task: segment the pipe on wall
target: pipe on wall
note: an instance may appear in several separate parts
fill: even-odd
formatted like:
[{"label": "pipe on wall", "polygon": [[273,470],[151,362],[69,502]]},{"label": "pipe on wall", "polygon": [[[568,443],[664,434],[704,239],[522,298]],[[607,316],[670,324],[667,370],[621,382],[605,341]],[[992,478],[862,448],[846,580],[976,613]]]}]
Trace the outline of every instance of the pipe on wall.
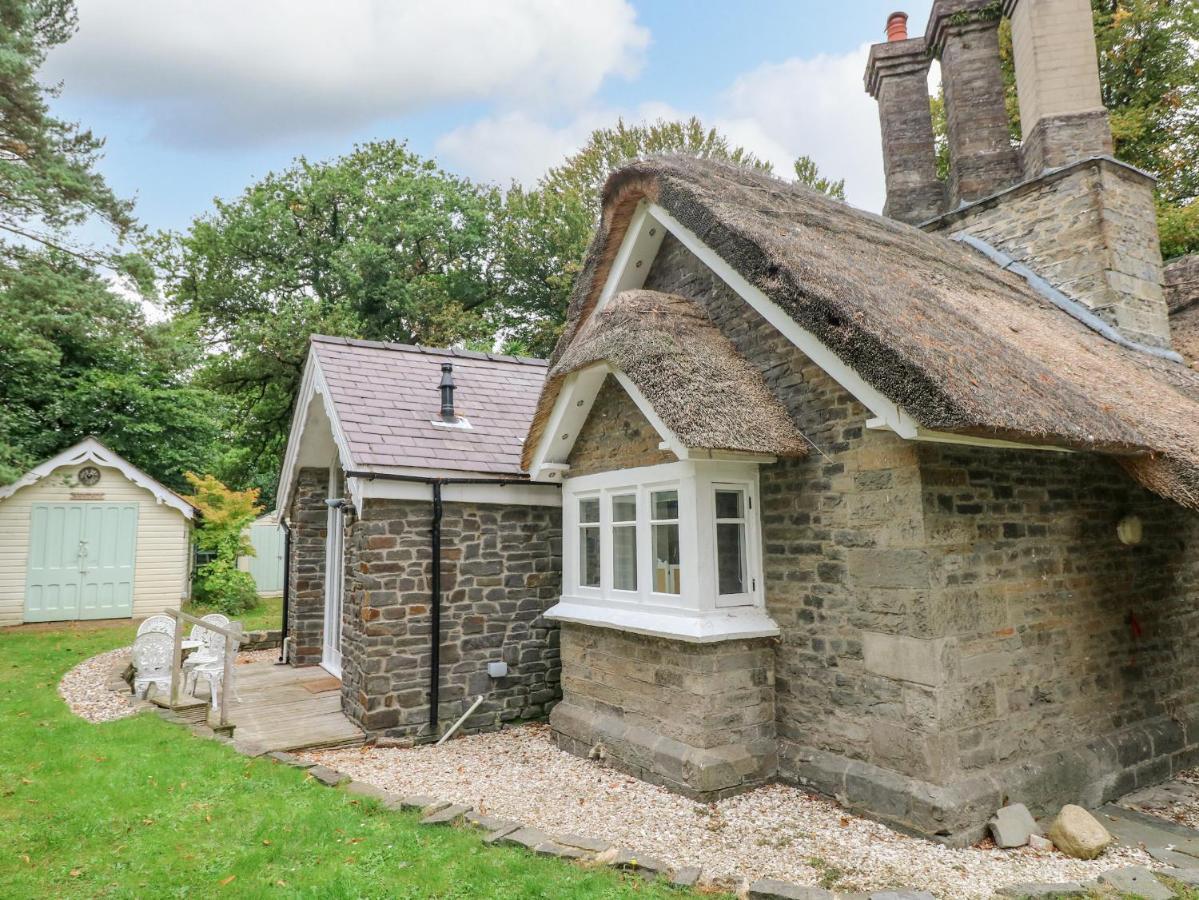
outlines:
[{"label": "pipe on wall", "polygon": [[284,664],[287,660],[288,624],[290,593],[291,553],[291,531],[287,523],[281,520],[280,524],[284,532],[284,563],[282,597],[282,612],[280,654],[278,664]]}]

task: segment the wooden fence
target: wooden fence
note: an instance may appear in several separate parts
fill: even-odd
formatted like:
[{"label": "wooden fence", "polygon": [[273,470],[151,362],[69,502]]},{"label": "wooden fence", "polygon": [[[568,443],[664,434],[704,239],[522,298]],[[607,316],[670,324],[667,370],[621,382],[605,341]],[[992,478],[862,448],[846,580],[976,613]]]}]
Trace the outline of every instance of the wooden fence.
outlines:
[{"label": "wooden fence", "polygon": [[175,619],[174,641],[171,670],[171,706],[179,705],[183,676],[182,670],[183,652],[182,643],[185,622],[197,625],[224,637],[223,670],[221,681],[221,693],[219,707],[219,725],[223,727],[228,724],[229,699],[233,681],[233,672],[239,645],[244,637],[241,624],[233,621],[228,627],[219,626],[178,610],[166,610],[166,614]]}]

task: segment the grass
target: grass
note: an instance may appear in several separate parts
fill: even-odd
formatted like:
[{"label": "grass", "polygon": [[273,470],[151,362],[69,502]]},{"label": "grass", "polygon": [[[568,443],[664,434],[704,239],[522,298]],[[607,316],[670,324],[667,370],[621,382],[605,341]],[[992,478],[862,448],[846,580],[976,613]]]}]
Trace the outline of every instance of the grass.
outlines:
[{"label": "grass", "polygon": [[[259,606],[241,615],[232,618],[236,621],[242,622],[244,630],[280,629],[282,620],[282,597],[263,597]],[[220,610],[199,604],[188,604],[183,607],[183,611],[194,616],[201,616]]]},{"label": "grass", "polygon": [[292,767],[238,755],[228,746],[196,737],[150,713],[95,726],[72,715],[55,691],[60,675],[84,658],[130,642],[134,628],[66,626],[52,630],[0,630],[0,884],[5,897],[299,897],[678,898],[678,891],[602,868],[587,869],[515,849],[485,846],[474,831],[418,826],[415,815],[389,812],[372,803],[316,784]]}]

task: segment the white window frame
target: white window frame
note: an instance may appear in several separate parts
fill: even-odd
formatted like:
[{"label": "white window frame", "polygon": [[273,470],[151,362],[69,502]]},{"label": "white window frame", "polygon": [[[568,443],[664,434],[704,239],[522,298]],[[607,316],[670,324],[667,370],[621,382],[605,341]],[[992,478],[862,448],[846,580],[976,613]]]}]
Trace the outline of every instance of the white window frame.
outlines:
[{"label": "white window frame", "polygon": [[[690,460],[568,478],[563,485],[563,593],[559,604],[546,614],[552,619],[583,622],[694,641],[705,641],[778,634],[777,625],[766,615],[759,517],[757,464],[740,461]],[[744,492],[745,561],[748,592],[722,597],[717,594],[715,491],[732,488]],[[680,594],[656,592],[652,562],[651,495],[662,490],[677,490],[679,504]],[[612,498],[630,494],[637,496],[637,590],[614,589]],[[592,498],[600,499],[600,537],[601,583],[599,589],[581,584],[579,501]]]},{"label": "white window frame", "polygon": [[[711,531],[712,539],[712,556],[716,569],[716,605],[720,607],[731,607],[753,604],[758,576],[751,561],[753,557],[750,548],[750,524],[756,513],[754,502],[754,495],[749,485],[744,482],[712,483],[711,492],[713,523]],[[741,544],[741,560],[744,591],[728,594],[721,594],[719,590],[718,524],[740,524],[742,537]],[[717,492],[735,492],[740,494],[742,499],[742,516],[738,519],[721,519],[716,515],[715,500]]]}]

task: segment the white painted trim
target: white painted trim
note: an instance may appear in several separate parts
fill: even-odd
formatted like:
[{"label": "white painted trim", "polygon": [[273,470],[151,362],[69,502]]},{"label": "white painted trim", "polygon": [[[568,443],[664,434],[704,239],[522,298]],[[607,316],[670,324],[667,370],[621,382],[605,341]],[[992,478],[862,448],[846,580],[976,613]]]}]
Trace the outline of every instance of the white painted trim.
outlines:
[{"label": "white painted trim", "polygon": [[93,437],[88,437],[25,473],[21,478],[6,486],[0,488],[0,502],[24,488],[49,476],[59,468],[89,463],[118,470],[130,482],[151,492],[159,503],[177,510],[189,519],[194,519],[195,509],[177,494],[105,446]]},{"label": "white painted trim", "polygon": [[[1068,453],[1078,452],[1072,448],[1056,445],[1041,445],[945,432],[917,427],[915,440],[931,442],[984,447],[1027,450],[1035,450]],[[871,430],[888,430],[887,424],[881,420],[872,418],[866,421],[866,427]]]},{"label": "white painted trim", "polygon": [[631,218],[596,303],[595,310],[599,311],[616,295],[626,290],[642,288],[665,235],[665,229],[648,214],[649,204],[643,200],[638,205]]},{"label": "white painted trim", "polygon": [[[482,485],[463,485],[447,484],[442,487],[443,501],[449,503],[471,503],[505,505],[521,505],[561,507],[561,490],[555,485],[536,484]],[[349,479],[360,482],[358,492],[361,499],[415,500],[432,501],[431,485],[415,482],[378,479]]]},{"label": "white painted trim", "polygon": [[622,608],[596,604],[583,599],[563,597],[560,602],[546,612],[544,617],[557,621],[584,624],[696,643],[708,643],[727,640],[778,636],[781,629],[762,608],[751,606],[734,607],[705,611]]}]

